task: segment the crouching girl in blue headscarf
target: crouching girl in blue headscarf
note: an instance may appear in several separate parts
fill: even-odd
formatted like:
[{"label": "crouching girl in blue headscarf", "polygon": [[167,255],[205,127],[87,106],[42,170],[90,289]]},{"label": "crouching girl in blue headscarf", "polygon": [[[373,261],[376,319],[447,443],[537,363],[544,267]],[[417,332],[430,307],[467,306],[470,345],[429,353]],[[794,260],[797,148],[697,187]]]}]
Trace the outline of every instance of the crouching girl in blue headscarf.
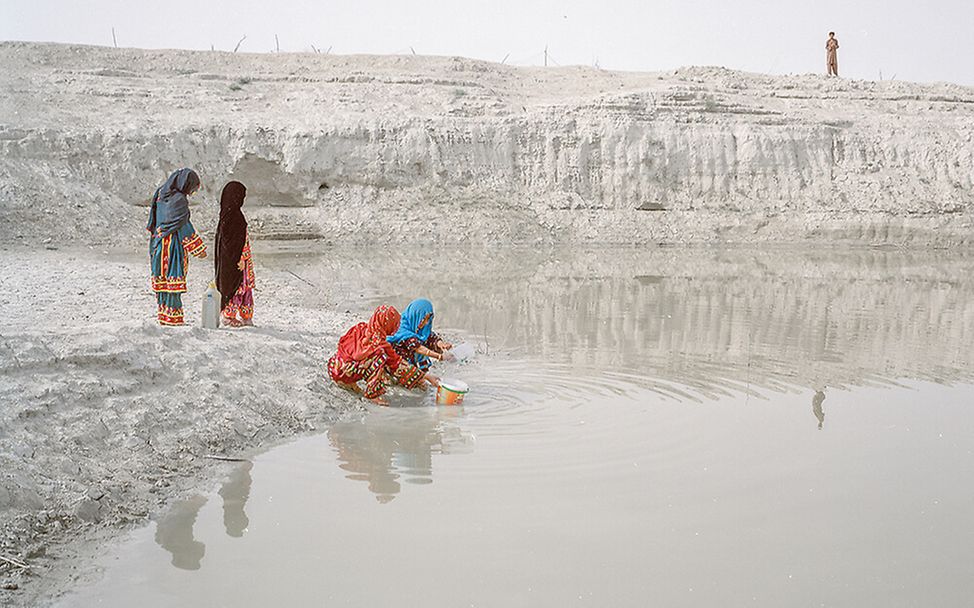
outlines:
[{"label": "crouching girl in blue headscarf", "polygon": [[166,181],[153,196],[147,228],[150,236],[149,250],[151,263],[151,286],[157,297],[157,317],[160,324],[166,326],[184,325],[181,294],[186,292],[186,277],[190,256],[206,258],[206,247],[190,221],[189,198],[201,186],[199,177],[192,169],[184,168],[172,173]]},{"label": "crouching girl in blue headscarf", "polygon": [[408,304],[402,313],[398,331],[389,337],[388,341],[399,356],[413,365],[424,371],[429,369],[431,363],[430,359],[442,360],[454,360],[453,354],[445,351],[452,349],[453,345],[441,339],[433,330],[433,323],[434,313],[432,303],[426,299],[417,299]]}]

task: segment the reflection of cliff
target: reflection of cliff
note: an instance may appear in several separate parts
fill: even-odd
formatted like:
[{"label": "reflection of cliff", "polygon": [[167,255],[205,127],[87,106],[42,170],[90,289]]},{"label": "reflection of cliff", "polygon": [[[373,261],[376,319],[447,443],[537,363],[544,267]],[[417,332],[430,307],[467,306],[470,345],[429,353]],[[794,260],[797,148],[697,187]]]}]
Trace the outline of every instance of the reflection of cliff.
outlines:
[{"label": "reflection of cliff", "polygon": [[[327,434],[349,479],[366,481],[379,502],[385,503],[394,499],[401,489],[400,479],[409,483],[432,483],[432,455],[469,451],[472,447],[472,437],[460,430],[437,409],[423,408],[405,409],[382,409],[371,411],[360,419],[340,422],[330,426]],[[456,408],[448,412],[454,416],[460,409]]]},{"label": "reflection of cliff", "polygon": [[[627,250],[555,252],[507,251],[436,256],[436,273],[419,275],[412,269],[394,263],[359,269],[347,273],[395,304],[419,295],[430,297],[437,306],[437,327],[463,328],[475,338],[489,333],[491,347],[565,363],[631,371],[692,386],[705,393],[746,384],[772,387],[783,383],[814,388],[907,378],[941,381],[974,379],[974,274],[974,255],[857,251],[840,254],[785,251],[765,252],[661,249],[643,252]],[[414,287],[422,279],[422,294]]]},{"label": "reflection of cliff", "polygon": [[833,385],[899,377],[946,379],[974,371],[971,343],[974,338],[974,285],[961,289],[950,284],[906,283],[890,279],[822,281],[770,276],[761,280],[676,277],[648,284],[629,279],[555,280],[541,294],[535,288],[526,292],[514,312],[530,321],[509,338],[546,357],[571,358],[574,362],[605,366],[619,363],[657,373],[696,376],[701,368],[727,369],[730,374],[750,366],[754,381],[779,380],[810,386],[826,381]]}]

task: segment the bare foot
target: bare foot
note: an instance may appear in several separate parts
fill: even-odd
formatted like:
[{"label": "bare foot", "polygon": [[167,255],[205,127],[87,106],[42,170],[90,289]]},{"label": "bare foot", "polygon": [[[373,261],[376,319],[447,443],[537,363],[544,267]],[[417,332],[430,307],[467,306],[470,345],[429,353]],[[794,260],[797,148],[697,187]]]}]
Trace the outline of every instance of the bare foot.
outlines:
[{"label": "bare foot", "polygon": [[337,385],[338,385],[344,389],[357,394],[362,394],[362,389],[357,384],[353,384],[335,381]]}]

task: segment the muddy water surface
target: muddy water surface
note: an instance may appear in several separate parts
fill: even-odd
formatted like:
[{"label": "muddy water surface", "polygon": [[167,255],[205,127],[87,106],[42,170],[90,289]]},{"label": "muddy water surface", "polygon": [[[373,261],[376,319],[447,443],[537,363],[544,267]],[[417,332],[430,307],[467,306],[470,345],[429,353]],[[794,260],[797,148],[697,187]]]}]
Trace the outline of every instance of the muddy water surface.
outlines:
[{"label": "muddy water surface", "polygon": [[[358,253],[280,251],[261,260],[268,268],[286,268],[306,288],[300,306],[329,306],[365,315],[377,302],[404,306],[412,297],[428,296],[437,307],[436,328],[448,338],[477,345],[474,360],[440,369],[472,385],[462,407],[435,407],[429,395],[392,392],[392,407],[365,406],[317,435],[303,438],[242,464],[229,464],[221,487],[179,503],[107,551],[100,581],[61,600],[60,606],[702,606],[964,606],[974,594],[974,483],[974,257],[888,252],[610,251],[405,252],[387,259]],[[414,263],[419,254],[434,267]]]}]

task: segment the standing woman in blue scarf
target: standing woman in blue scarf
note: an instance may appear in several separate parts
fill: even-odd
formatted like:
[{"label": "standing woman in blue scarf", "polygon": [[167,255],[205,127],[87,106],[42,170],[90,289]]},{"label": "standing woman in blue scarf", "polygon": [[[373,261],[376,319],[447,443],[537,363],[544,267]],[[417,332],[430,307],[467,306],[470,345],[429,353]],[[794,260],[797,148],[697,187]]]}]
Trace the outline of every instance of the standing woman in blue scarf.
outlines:
[{"label": "standing woman in blue scarf", "polygon": [[445,360],[449,361],[455,359],[451,353],[445,352],[452,348],[452,344],[444,341],[432,330],[434,313],[432,303],[426,299],[416,299],[408,304],[402,313],[398,331],[389,337],[388,341],[402,358],[416,367],[424,371],[428,370],[431,364],[430,359]]},{"label": "standing woman in blue scarf", "polygon": [[202,258],[206,258],[206,247],[190,222],[189,197],[198,190],[201,184],[198,176],[192,169],[184,168],[172,173],[166,181],[154,194],[148,222],[146,227],[150,235],[149,251],[151,260],[152,288],[157,297],[159,324],[166,326],[178,326],[184,323],[181,295],[186,291],[186,277],[190,255]]}]

